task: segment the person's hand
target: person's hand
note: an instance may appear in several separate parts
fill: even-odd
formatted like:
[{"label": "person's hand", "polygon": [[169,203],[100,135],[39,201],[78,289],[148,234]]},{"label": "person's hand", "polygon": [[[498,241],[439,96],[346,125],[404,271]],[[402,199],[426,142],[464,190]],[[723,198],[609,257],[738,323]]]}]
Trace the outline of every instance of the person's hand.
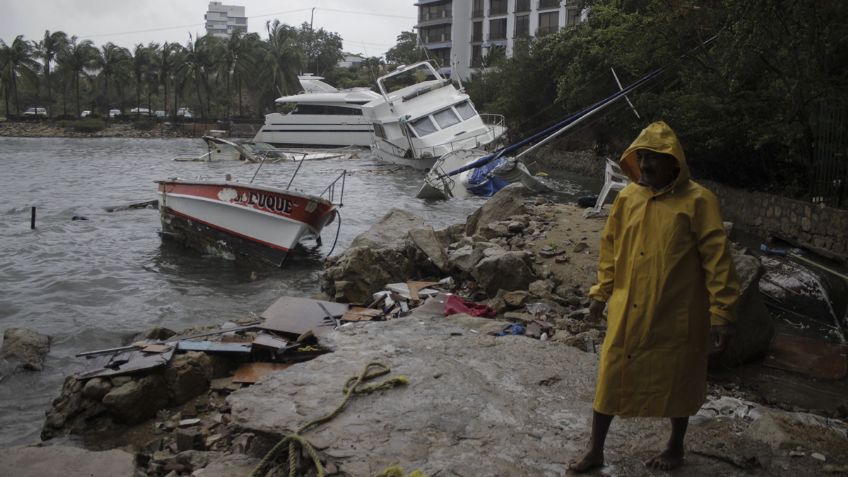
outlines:
[{"label": "person's hand", "polygon": [[711,326],[710,330],[711,348],[710,352],[713,354],[721,353],[725,348],[728,340],[732,332],[731,326],[725,325],[723,326]]},{"label": "person's hand", "polygon": [[597,301],[599,300],[592,299],[589,308],[589,315],[590,321],[595,322],[599,322],[602,318],[604,309],[606,305],[605,302]]}]

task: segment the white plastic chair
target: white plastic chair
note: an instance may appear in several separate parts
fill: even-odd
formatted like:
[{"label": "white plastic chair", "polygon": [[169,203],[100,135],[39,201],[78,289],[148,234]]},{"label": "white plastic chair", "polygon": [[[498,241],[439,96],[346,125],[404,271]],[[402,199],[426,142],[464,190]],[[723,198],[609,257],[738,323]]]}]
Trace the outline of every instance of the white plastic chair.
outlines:
[{"label": "white plastic chair", "polygon": [[622,170],[618,164],[612,160],[607,159],[605,169],[605,181],[594,206],[586,211],[585,216],[596,216],[601,215],[601,211],[608,195],[610,191],[615,190],[617,191],[622,189],[630,182],[628,177]]}]

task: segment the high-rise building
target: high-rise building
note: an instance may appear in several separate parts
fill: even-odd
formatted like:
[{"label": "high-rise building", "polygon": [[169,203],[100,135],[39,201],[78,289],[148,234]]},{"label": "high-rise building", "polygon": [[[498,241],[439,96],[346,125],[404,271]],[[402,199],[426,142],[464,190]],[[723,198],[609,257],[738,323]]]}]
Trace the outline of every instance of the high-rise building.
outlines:
[{"label": "high-rise building", "polygon": [[527,39],[552,33],[581,21],[582,15],[577,0],[418,0],[415,4],[419,9],[417,28],[420,41],[427,50],[430,58],[436,60],[441,67],[441,72],[449,72],[464,79],[468,78],[473,70],[481,66],[484,58],[496,48],[503,48],[506,55],[511,57],[516,40]]},{"label": "high-rise building", "polygon": [[219,37],[226,38],[230,37],[235,32],[247,33],[247,19],[245,15],[245,8],[241,6],[223,5],[221,2],[213,1],[209,3],[208,10],[205,15],[207,34]]}]

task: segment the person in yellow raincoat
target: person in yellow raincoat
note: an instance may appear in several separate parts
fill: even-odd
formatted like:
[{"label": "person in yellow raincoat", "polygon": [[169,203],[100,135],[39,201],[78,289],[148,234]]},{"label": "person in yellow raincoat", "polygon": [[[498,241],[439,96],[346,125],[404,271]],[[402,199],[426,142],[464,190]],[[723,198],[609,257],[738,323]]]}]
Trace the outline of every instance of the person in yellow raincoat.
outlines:
[{"label": "person in yellow raincoat", "polygon": [[592,318],[600,319],[605,303],[608,310],[608,328],[601,352],[589,449],[583,457],[569,466],[570,471],[580,473],[604,464],[604,442],[613,417],[671,417],[672,432],[666,450],[645,463],[652,469],[668,470],[683,464],[683,443],[689,416],[696,413],[705,400],[707,361],[711,346],[717,350],[724,346],[739,290],[717,199],[709,190],[691,180],[682,147],[672,129],[662,121],[647,126],[622,155],[619,163],[632,182],[620,192],[613,205],[601,238],[598,282],[590,289]]}]

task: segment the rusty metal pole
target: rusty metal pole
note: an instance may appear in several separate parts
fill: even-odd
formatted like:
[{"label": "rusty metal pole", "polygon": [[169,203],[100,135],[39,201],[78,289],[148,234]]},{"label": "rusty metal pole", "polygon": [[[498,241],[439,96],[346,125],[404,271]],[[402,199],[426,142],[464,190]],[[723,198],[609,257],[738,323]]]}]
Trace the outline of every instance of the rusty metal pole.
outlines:
[{"label": "rusty metal pole", "polygon": [[33,206],[31,208],[31,230],[34,230],[35,228],[36,214],[36,208],[37,207]]}]

